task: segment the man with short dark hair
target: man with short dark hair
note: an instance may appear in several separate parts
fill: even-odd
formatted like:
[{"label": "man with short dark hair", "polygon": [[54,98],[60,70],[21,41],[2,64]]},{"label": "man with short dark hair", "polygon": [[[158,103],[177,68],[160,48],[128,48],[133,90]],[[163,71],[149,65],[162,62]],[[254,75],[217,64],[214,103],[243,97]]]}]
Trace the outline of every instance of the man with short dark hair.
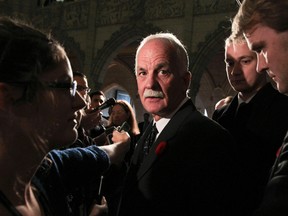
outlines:
[{"label": "man with short dark hair", "polygon": [[[99,124],[98,124],[94,127],[88,130],[87,132],[91,138],[94,138],[102,134],[105,130],[105,128],[108,124],[108,120],[106,118],[108,117],[104,117],[105,116],[101,115],[101,120],[100,118]],[[101,90],[97,90],[90,93],[91,102],[91,106],[90,104],[91,109],[95,109],[97,108],[105,102],[106,98],[104,92],[100,91]]]}]

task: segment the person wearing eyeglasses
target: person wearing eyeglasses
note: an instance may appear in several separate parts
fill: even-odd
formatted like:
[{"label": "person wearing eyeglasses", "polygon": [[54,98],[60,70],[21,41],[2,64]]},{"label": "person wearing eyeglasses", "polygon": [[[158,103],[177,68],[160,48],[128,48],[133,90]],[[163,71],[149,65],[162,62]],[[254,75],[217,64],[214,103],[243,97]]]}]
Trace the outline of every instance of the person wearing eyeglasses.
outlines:
[{"label": "person wearing eyeglasses", "polygon": [[[79,134],[85,133],[86,135],[90,136],[90,130],[96,127],[100,122],[102,118],[102,114],[99,112],[95,112],[93,111],[93,107],[91,107],[91,99],[89,95],[90,89],[88,85],[88,81],[86,75],[83,73],[76,71],[77,72],[73,72],[73,77],[74,81],[77,81],[77,91],[83,98],[86,102],[86,106],[80,111],[81,113],[81,124],[79,128],[78,129]],[[85,143],[84,139],[82,143]]]},{"label": "person wearing eyeglasses", "polygon": [[88,94],[90,91],[91,90],[88,85],[88,81],[86,75],[80,72],[76,71],[77,72],[73,72],[73,78],[76,82],[77,80],[77,90],[84,99],[86,99],[88,96]]},{"label": "person wearing eyeglasses", "polygon": [[[130,142],[128,133],[115,132],[113,139],[114,144],[101,149],[94,145],[86,148],[77,148],[55,152],[51,150],[64,147],[74,142],[77,137],[77,112],[86,105],[84,100],[77,91],[77,82],[73,80],[70,62],[64,49],[50,34],[46,34],[27,24],[18,20],[6,17],[0,17],[0,117],[1,121],[0,128],[0,215],[20,215],[24,216],[39,215],[68,215],[68,208],[65,204],[66,189],[74,185],[82,174],[88,175],[84,169],[92,168],[96,174],[100,175],[112,163],[121,161],[127,150]],[[51,188],[47,188],[41,181],[36,186],[30,182],[47,152],[52,154],[53,158],[48,165],[56,167],[55,172],[48,170],[43,177],[49,182],[49,176],[54,175],[58,179],[51,179],[50,184]],[[62,209],[58,209],[59,204],[55,201],[63,202]],[[59,190],[51,190],[56,186]]]}]

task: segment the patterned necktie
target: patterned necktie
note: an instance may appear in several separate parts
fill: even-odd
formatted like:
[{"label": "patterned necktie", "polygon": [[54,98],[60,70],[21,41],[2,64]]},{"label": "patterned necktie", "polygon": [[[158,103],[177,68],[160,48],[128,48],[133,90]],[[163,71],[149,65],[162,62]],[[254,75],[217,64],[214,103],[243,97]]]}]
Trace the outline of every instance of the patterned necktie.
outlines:
[{"label": "patterned necktie", "polygon": [[156,123],[153,124],[155,125],[153,125],[151,130],[150,133],[145,140],[144,146],[143,149],[143,153],[144,159],[149,153],[149,151],[155,140],[156,136],[158,132],[156,127]]}]

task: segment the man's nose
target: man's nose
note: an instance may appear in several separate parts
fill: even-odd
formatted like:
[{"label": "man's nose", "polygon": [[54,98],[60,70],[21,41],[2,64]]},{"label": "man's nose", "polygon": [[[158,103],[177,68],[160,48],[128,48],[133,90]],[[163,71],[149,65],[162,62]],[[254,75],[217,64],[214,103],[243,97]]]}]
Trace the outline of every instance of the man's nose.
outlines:
[{"label": "man's nose", "polygon": [[156,79],[156,75],[155,74],[151,72],[151,73],[148,74],[146,80],[146,85],[148,88],[152,88],[155,84],[157,82]]},{"label": "man's nose", "polygon": [[73,98],[73,108],[74,106],[76,110],[79,110],[83,108],[87,105],[85,100],[78,91],[77,91],[74,97]]},{"label": "man's nose", "polygon": [[239,62],[235,62],[233,67],[231,71],[231,75],[235,75],[240,74],[242,70],[241,66]]},{"label": "man's nose", "polygon": [[261,53],[257,53],[257,65],[256,69],[258,73],[265,72],[269,69],[267,62],[267,60],[264,55],[262,51]]}]

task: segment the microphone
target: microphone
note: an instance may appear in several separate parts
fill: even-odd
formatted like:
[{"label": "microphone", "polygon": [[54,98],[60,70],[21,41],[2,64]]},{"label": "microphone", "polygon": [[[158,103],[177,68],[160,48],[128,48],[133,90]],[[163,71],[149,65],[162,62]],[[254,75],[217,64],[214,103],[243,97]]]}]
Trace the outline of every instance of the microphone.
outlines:
[{"label": "microphone", "polygon": [[116,129],[120,132],[123,130],[126,132],[129,132],[131,128],[129,124],[125,121],[121,126]]},{"label": "microphone", "polygon": [[110,98],[103,103],[103,104],[98,107],[93,110],[95,111],[102,110],[107,108],[115,104],[115,102],[116,102],[114,98]]}]

